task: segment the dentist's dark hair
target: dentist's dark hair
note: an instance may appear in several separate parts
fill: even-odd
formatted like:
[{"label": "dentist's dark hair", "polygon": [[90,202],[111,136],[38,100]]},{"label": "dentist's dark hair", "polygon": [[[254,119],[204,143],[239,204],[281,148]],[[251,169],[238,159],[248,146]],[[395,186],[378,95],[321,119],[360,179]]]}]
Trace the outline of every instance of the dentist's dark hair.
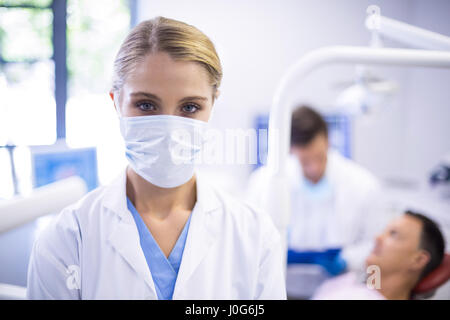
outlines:
[{"label": "dentist's dark hair", "polygon": [[326,123],[322,116],[316,111],[312,108],[308,106],[300,106],[294,110],[292,114],[291,127],[291,146],[298,146],[302,147],[307,145],[312,142],[313,139],[319,135],[323,134],[328,139],[328,128]]}]

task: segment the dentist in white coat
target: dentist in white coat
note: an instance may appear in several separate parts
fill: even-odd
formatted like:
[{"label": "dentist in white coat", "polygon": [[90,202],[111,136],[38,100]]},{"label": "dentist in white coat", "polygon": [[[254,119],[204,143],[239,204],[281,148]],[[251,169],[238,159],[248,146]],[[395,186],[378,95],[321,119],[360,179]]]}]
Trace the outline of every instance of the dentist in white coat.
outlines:
[{"label": "dentist in white coat", "polygon": [[32,299],[286,299],[280,237],[269,217],[238,201],[212,186],[194,170],[193,159],[200,152],[204,142],[203,138],[222,76],[220,61],[212,43],[204,34],[194,27],[175,20],[159,17],[141,23],[131,31],[121,47],[115,61],[115,74],[111,97],[120,116],[121,132],[124,138],[129,166],[113,184],[95,189],[75,204],[63,210],[41,234],[34,246],[29,267],[27,296]]},{"label": "dentist in white coat", "polygon": [[[288,296],[307,298],[311,296],[320,283],[329,277],[348,270],[364,270],[364,261],[372,249],[374,236],[387,224],[389,217],[382,209],[380,204],[381,196],[381,189],[379,181],[371,172],[349,159],[343,157],[336,151],[329,149],[327,125],[321,115],[311,108],[303,106],[293,110],[291,132],[291,156],[288,160],[286,169],[290,180],[291,202],[291,216],[288,232],[288,253],[287,288]],[[263,167],[254,172],[249,181],[248,200],[256,206],[264,201],[260,198],[267,183],[267,169]]]}]

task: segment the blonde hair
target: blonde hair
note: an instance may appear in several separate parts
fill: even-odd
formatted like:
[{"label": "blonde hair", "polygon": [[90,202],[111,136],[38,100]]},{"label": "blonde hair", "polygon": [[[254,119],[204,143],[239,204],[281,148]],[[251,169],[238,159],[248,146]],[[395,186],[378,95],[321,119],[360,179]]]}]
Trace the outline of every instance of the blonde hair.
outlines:
[{"label": "blonde hair", "polygon": [[222,70],[220,61],[214,46],[210,39],[203,33],[195,27],[183,22],[163,17],[156,17],[156,18],[142,22],[132,29],[122,44],[116,57],[114,64],[114,72],[112,90],[114,92],[119,92],[125,82],[128,75],[135,69],[137,64],[143,60],[148,54],[159,52],[166,52],[175,60],[188,61],[198,63],[205,68],[209,75],[211,84],[215,93],[220,85],[222,77]]}]

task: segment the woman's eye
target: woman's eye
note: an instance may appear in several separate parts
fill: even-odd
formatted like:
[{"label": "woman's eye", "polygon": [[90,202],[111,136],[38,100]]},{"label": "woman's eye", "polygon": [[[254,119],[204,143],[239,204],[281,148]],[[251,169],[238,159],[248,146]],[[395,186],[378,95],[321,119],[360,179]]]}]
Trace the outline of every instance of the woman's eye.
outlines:
[{"label": "woman's eye", "polygon": [[182,107],[182,111],[186,113],[195,113],[199,108],[199,107],[193,104],[189,104],[187,105],[186,105]]},{"label": "woman's eye", "polygon": [[143,111],[152,111],[156,110],[156,108],[152,103],[146,102],[142,102],[144,103],[139,103],[137,104],[138,108],[142,110]]}]

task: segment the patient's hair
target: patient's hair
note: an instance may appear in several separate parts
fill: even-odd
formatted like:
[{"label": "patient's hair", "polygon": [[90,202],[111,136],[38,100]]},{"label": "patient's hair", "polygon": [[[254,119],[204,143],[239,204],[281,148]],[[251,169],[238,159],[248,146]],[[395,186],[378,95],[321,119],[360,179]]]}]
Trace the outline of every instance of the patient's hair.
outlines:
[{"label": "patient's hair", "polygon": [[420,242],[420,248],[426,251],[430,254],[430,260],[421,273],[420,280],[422,279],[439,266],[442,262],[444,256],[445,244],[443,236],[438,226],[434,221],[427,217],[422,214],[408,210],[405,214],[413,217],[420,220],[422,224],[422,228]]},{"label": "patient's hair", "polygon": [[299,146],[302,147],[308,145],[314,138],[320,134],[323,134],[327,139],[328,135],[328,130],[327,125],[325,121],[320,114],[311,108],[307,106],[300,106],[294,110],[292,115],[291,130],[291,145]]}]

